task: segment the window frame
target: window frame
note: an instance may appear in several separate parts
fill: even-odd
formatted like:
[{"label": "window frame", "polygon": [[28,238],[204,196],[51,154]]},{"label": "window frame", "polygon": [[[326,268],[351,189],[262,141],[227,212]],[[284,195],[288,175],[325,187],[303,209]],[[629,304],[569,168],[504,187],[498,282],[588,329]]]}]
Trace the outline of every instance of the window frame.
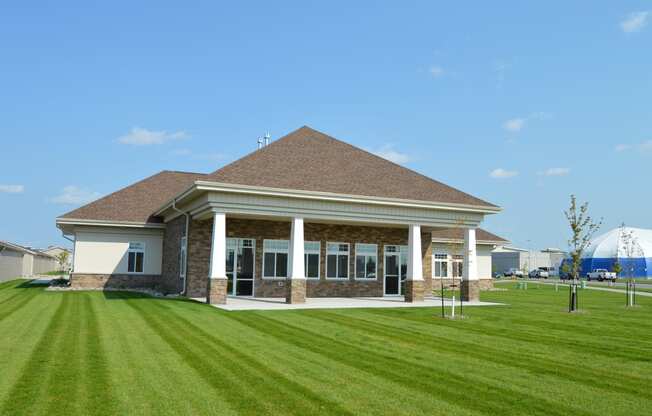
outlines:
[{"label": "window frame", "polygon": [[[432,254],[432,279],[450,279],[450,269],[451,271],[450,262],[450,258],[449,254],[441,252],[437,252]],[[441,263],[446,264],[446,276],[438,276],[436,272],[436,263]]]},{"label": "window frame", "polygon": [[[304,270],[305,278],[309,280],[319,280],[321,277],[321,241],[304,241]],[[317,254],[318,258],[317,277],[308,277],[308,254],[312,255]],[[313,249],[310,250],[306,249],[306,244],[310,244],[318,244],[317,250]]]},{"label": "window frame", "polygon": [[[350,280],[350,258],[351,252],[350,243],[346,242],[326,242],[326,254],[325,258],[326,264],[325,266],[326,276],[325,275],[326,280],[337,281],[345,281]],[[328,248],[330,244],[334,245],[338,245],[338,250],[336,254],[336,268],[335,273],[336,277],[329,277],[328,259],[329,253]],[[337,277],[339,274],[339,257],[345,254],[340,254],[339,247],[341,245],[346,245],[347,247],[346,255],[347,259],[347,277]]]},{"label": "window frame", "polygon": [[[145,262],[146,246],[145,242],[137,241],[128,241],[127,260],[127,274],[141,275],[145,274]],[[129,258],[131,253],[134,253],[134,271],[129,271]],[[137,271],[137,258],[139,253],[142,254],[142,271]],[[132,248],[132,244],[138,244],[143,248]]]},{"label": "window frame", "polygon": [[[354,248],[355,248],[354,263],[354,279],[362,281],[371,281],[378,280],[378,255],[379,245],[375,243],[355,243]],[[367,271],[367,262],[370,257],[375,257],[375,271],[374,278],[366,277]],[[358,256],[365,257],[365,270],[364,268],[365,277],[358,277],[357,272],[357,264]],[[375,246],[375,253],[373,254],[366,253],[359,255],[358,252],[358,247],[359,245]]]},{"label": "window frame", "polygon": [[[451,269],[452,278],[458,278],[462,279],[463,277],[464,261],[464,256],[462,255],[453,255],[451,261],[452,265],[451,266],[452,271]],[[456,275],[456,264],[460,272],[459,275]]]},{"label": "window frame", "polygon": [[[276,268],[277,264],[277,253],[286,254],[286,274],[289,274],[289,260],[290,242],[289,240],[275,239],[263,239],[262,266],[262,279],[267,280],[286,280],[289,276],[276,276],[277,272]],[[265,267],[266,261],[266,254],[274,252],[274,276],[267,276]],[[268,250],[265,246],[266,241],[275,242],[287,242],[287,250],[278,249],[274,249]]]}]

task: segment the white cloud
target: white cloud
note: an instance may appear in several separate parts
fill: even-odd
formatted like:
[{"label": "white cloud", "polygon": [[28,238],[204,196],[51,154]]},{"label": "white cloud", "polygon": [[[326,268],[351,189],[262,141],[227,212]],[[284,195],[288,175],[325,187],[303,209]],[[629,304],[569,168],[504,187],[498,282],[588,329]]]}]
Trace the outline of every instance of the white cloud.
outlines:
[{"label": "white cloud", "polygon": [[20,193],[24,192],[24,186],[22,185],[14,185],[0,184],[0,192],[3,193]]},{"label": "white cloud", "polygon": [[624,152],[632,150],[637,150],[641,152],[646,152],[644,153],[652,152],[652,139],[641,142],[635,145],[625,144],[620,144],[616,145],[615,150],[618,152]]},{"label": "white cloud", "polygon": [[162,144],[171,141],[180,140],[189,138],[189,135],[182,131],[171,133],[164,131],[154,131],[138,127],[133,127],[129,133],[118,138],[118,142],[125,144],[142,146],[143,145],[149,145]]},{"label": "white cloud", "polygon": [[50,199],[49,201],[57,204],[76,205],[85,204],[99,198],[101,194],[97,192],[93,192],[73,185],[69,185],[63,188],[62,193]]},{"label": "white cloud", "polygon": [[491,178],[498,179],[505,179],[514,177],[520,174],[516,171],[503,169],[504,168],[497,168],[490,172],[489,175]]},{"label": "white cloud", "polygon": [[429,68],[429,72],[434,78],[438,78],[444,75],[444,70],[441,66],[435,65],[434,65]]},{"label": "white cloud", "polygon": [[620,23],[622,31],[626,33],[630,33],[637,32],[644,28],[647,24],[647,20],[649,15],[649,11],[642,11],[638,12],[634,12],[629,14],[627,18]]},{"label": "white cloud", "polygon": [[519,132],[525,126],[526,120],[522,118],[515,118],[513,119],[507,120],[507,121],[503,123],[503,128],[508,131],[513,132]]},{"label": "white cloud", "polygon": [[396,151],[391,144],[385,144],[378,149],[374,151],[372,149],[371,153],[395,163],[400,164],[404,164],[410,161],[411,159],[409,155]]},{"label": "white cloud", "polygon": [[569,174],[570,172],[570,168],[567,168],[557,167],[555,168],[550,168],[542,172],[540,172],[541,175],[546,176],[565,176]]}]

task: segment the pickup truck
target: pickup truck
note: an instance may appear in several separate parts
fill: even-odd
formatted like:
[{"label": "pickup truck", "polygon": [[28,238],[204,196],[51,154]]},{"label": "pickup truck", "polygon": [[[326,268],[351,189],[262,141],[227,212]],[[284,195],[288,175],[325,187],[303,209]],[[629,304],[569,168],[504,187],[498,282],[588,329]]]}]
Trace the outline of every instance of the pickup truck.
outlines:
[{"label": "pickup truck", "polygon": [[522,278],[524,275],[523,271],[519,269],[515,268],[510,268],[503,274],[507,277],[518,277]]},{"label": "pickup truck", "polygon": [[587,273],[586,277],[588,281],[594,280],[603,281],[607,280],[608,281],[615,281],[617,277],[616,274],[605,269],[597,269],[592,272],[588,273]]}]

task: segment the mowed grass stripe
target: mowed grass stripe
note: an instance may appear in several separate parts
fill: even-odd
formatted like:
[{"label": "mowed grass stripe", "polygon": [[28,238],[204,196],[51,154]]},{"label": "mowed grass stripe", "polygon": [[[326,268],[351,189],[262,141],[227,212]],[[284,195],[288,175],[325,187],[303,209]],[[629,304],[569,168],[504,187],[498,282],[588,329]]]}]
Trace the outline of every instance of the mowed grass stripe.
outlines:
[{"label": "mowed grass stripe", "polygon": [[[257,315],[255,319],[248,319],[238,314],[231,314],[227,316],[266,334],[284,339],[289,342],[325,356],[333,360],[343,362],[362,371],[371,373],[435,396],[441,400],[476,411],[486,411],[497,414],[506,414],[517,404],[526,404],[531,414],[564,415],[571,411],[578,415],[589,414],[577,409],[566,408],[526,394],[521,394],[495,385],[484,385],[480,380],[471,380],[461,374],[456,374],[440,369],[436,375],[429,369],[406,360],[399,355],[384,354],[367,349],[363,346],[345,342],[296,326],[292,323],[280,322],[267,316]],[[467,400],[469,386],[474,386],[477,394],[474,400]]]},{"label": "mowed grass stripe", "polygon": [[36,414],[36,409],[44,405],[47,399],[44,393],[49,378],[48,373],[53,354],[65,340],[62,336],[71,304],[71,296],[62,296],[61,301],[54,314],[50,316],[49,323],[32,352],[22,371],[21,375],[4,401],[2,405],[0,414],[7,415],[30,414]]},{"label": "mowed grass stripe", "polygon": [[[163,327],[160,317],[163,314],[150,311],[133,302],[132,306],[139,311],[159,334],[164,339],[207,381],[221,392],[235,409],[244,414],[274,414],[280,412],[286,414],[311,414],[318,411],[330,414],[351,414],[334,403],[329,403],[304,387],[286,378],[281,374],[270,369],[262,362],[242,352],[177,314],[170,308],[159,303],[153,305],[165,312],[175,314],[175,319],[167,322],[168,328]],[[198,350],[183,345],[179,340],[184,340]]]},{"label": "mowed grass stripe", "polygon": [[[632,374],[619,374],[614,369],[601,367],[589,370],[585,368],[579,368],[571,362],[560,360],[553,355],[538,354],[536,342],[532,342],[529,347],[531,356],[529,360],[514,360],[511,354],[512,350],[505,348],[497,348],[485,343],[481,343],[479,337],[463,336],[464,342],[457,337],[453,343],[446,336],[438,336],[431,333],[426,334],[421,330],[410,330],[400,323],[392,325],[395,320],[388,319],[380,313],[371,311],[374,316],[369,318],[339,314],[327,311],[321,311],[317,313],[309,314],[312,318],[326,321],[338,326],[345,326],[361,333],[368,333],[380,338],[397,342],[402,342],[415,347],[428,347],[439,352],[444,351],[456,356],[463,350],[471,360],[490,361],[511,368],[533,372],[537,374],[557,377],[610,391],[616,389],[635,395],[647,393],[646,379]],[[492,336],[490,332],[481,332],[476,335]],[[457,326],[463,331],[466,327],[463,323]],[[424,350],[417,353],[422,354]]]}]

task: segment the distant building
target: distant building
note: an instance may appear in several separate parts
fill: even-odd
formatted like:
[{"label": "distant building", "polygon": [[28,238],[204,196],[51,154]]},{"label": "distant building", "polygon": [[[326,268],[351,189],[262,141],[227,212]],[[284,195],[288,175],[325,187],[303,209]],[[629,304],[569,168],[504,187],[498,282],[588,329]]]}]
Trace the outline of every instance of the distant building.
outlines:
[{"label": "distant building", "polygon": [[0,241],[0,281],[10,280],[22,277],[27,278],[52,271],[57,270],[58,266],[58,261],[54,256],[35,250],[31,249],[12,243]]},{"label": "distant building", "polygon": [[71,250],[62,247],[56,246],[49,246],[47,249],[39,250],[41,252],[52,256],[58,259],[60,254],[67,251],[68,255],[67,261],[63,265],[59,264],[59,269],[62,269],[66,271],[70,270],[72,267],[72,260],[73,256]]},{"label": "distant building", "polygon": [[544,267],[551,271],[551,275],[557,275],[562,262],[566,256],[565,252],[559,249],[553,248],[548,248],[540,251],[534,250],[529,250],[515,247],[503,246],[495,249],[492,253],[492,260],[494,272],[501,273],[513,268],[530,271],[539,268]]}]

